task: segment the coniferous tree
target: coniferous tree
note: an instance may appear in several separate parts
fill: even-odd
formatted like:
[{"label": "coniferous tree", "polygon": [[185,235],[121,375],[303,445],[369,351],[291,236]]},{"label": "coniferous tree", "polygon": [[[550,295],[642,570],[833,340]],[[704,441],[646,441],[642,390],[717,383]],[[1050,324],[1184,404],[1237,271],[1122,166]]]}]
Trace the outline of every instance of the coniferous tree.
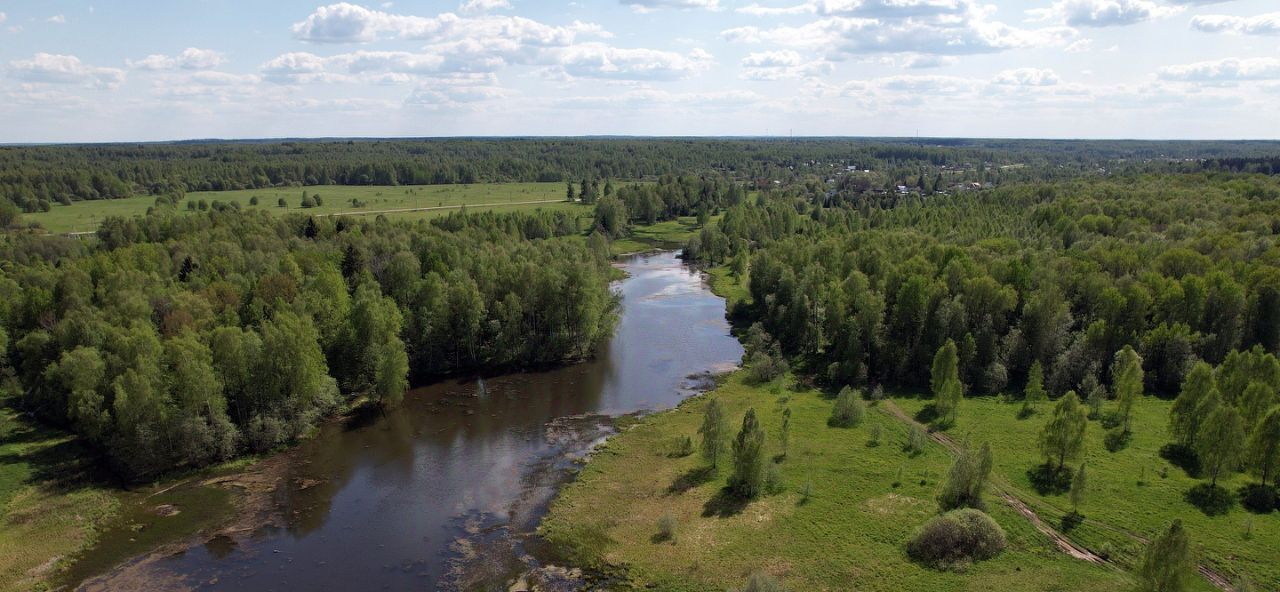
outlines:
[{"label": "coniferous tree", "polygon": [[744,417],[742,426],[733,443],[733,472],[729,480],[729,488],[743,499],[751,499],[757,497],[765,488],[765,453],[764,449],[765,433],[758,421],[754,409],[749,409]]},{"label": "coniferous tree", "polygon": [[723,408],[717,399],[711,399],[704,408],[703,422],[699,430],[702,439],[700,448],[703,458],[708,461],[713,469],[717,468],[725,449],[725,440],[728,434],[728,425],[724,413]]}]

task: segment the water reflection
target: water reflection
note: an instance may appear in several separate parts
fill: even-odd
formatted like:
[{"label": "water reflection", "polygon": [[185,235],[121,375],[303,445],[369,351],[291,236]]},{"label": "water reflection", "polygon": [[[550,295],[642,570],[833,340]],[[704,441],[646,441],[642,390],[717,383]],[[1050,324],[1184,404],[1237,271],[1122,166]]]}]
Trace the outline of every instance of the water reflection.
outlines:
[{"label": "water reflection", "polygon": [[239,590],[333,590],[429,588],[445,581],[451,561],[473,550],[473,542],[495,532],[532,529],[559,482],[570,450],[583,447],[607,428],[607,423],[591,414],[618,414],[671,407],[697,387],[691,376],[730,368],[742,355],[724,320],[724,302],[708,292],[699,275],[684,267],[671,253],[629,259],[624,266],[630,277],[619,284],[624,306],[615,335],[597,360],[556,370],[491,378],[450,380],[411,391],[401,409],[385,415],[376,413],[324,428],[319,436],[293,451],[287,482],[276,494],[282,529],[263,528],[244,541],[216,540],[165,561],[162,568],[184,575],[196,588]]}]

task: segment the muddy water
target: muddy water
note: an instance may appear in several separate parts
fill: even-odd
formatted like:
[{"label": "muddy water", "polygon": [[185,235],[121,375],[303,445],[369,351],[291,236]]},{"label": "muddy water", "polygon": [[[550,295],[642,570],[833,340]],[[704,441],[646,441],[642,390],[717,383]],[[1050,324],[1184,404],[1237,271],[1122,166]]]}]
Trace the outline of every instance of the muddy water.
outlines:
[{"label": "muddy water", "polygon": [[322,434],[293,452],[271,513],[255,531],[238,536],[221,536],[153,564],[152,569],[168,572],[157,578],[201,590],[404,590],[459,589],[505,590],[514,576],[539,562],[528,539],[558,486],[566,480],[574,459],[613,429],[612,416],[670,407],[705,386],[706,374],[731,369],[742,354],[724,319],[724,301],[710,293],[699,274],[683,266],[673,253],[634,257],[621,264],[630,276],[618,284],[624,306],[615,335],[597,360],[551,371],[481,379],[453,380],[411,391],[402,407],[388,414],[325,427]]}]

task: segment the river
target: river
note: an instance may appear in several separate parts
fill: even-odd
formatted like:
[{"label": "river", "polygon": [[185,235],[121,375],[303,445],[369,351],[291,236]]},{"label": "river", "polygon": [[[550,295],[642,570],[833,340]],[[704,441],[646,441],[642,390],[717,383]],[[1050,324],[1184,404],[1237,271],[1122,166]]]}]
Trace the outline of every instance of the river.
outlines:
[{"label": "river", "polygon": [[574,461],[611,432],[617,416],[669,408],[706,387],[709,374],[731,370],[742,356],[741,346],[729,333],[723,300],[710,292],[701,275],[669,252],[631,257],[619,263],[629,276],[615,285],[623,300],[615,335],[594,360],[549,371],[487,378],[454,379],[410,391],[401,407],[384,415],[326,425],[318,436],[289,451],[285,470],[260,526],[236,536],[221,535],[149,564],[148,569],[164,573],[151,581],[179,582],[188,589],[241,591],[465,589],[504,590],[514,576],[540,563],[532,534],[559,486],[571,478]]}]

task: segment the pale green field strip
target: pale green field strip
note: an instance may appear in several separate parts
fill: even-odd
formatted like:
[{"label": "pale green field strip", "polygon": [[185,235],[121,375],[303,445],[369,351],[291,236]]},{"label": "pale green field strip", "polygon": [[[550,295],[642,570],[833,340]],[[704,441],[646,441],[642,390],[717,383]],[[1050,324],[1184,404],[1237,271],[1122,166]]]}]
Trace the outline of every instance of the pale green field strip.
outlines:
[{"label": "pale green field strip", "polygon": [[[239,203],[244,210],[258,209],[281,213],[305,212],[316,216],[349,215],[379,215],[434,217],[464,206],[485,211],[500,211],[553,206],[557,202],[576,207],[564,201],[565,187],[563,183],[501,183],[495,184],[408,186],[319,186],[189,193],[178,207],[177,212],[192,213],[185,203]],[[50,211],[25,214],[23,220],[36,222],[52,233],[93,233],[104,218],[112,216],[140,216],[155,205],[156,196],[137,196],[123,199],[73,202],[70,206],[55,204]],[[308,196],[320,196],[322,204],[304,209],[301,205],[304,190]],[[281,199],[285,199],[286,207],[277,205]],[[249,205],[256,196],[259,205]],[[358,207],[353,206],[352,199],[360,203]]]}]

